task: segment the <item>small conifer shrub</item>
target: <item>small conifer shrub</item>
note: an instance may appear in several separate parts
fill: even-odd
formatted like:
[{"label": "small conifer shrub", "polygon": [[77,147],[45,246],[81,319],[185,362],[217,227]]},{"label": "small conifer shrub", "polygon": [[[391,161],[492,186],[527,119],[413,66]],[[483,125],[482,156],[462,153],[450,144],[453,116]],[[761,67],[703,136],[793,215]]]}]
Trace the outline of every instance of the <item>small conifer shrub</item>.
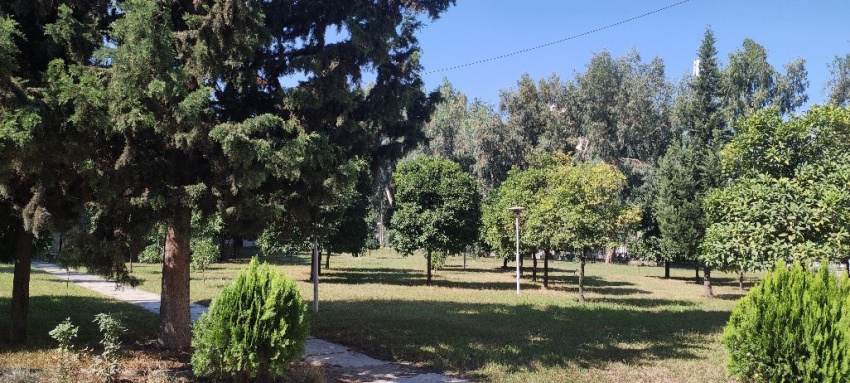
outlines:
[{"label": "small conifer shrub", "polygon": [[846,277],[837,278],[828,271],[827,262],[822,262],[823,266],[815,273],[804,270],[799,264],[788,269],[782,263],[739,302],[733,311],[724,332],[722,341],[729,353],[727,364],[728,373],[746,382],[850,382],[850,285]]},{"label": "small conifer shrub", "polygon": [[266,264],[259,265],[256,256],[234,282],[225,287],[219,296],[212,301],[209,311],[198,320],[193,329],[193,348],[192,365],[195,374],[203,377],[224,378],[229,375],[239,381],[263,381],[282,376],[288,369],[290,363],[303,355],[308,332],[307,307],[300,295],[294,282],[282,274],[270,270]]}]

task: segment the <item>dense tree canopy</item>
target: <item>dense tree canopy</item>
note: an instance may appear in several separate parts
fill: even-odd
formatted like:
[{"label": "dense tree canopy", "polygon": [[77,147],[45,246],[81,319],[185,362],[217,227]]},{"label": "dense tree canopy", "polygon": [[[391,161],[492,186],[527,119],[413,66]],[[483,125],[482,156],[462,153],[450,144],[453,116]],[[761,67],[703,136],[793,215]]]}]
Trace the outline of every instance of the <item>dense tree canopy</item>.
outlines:
[{"label": "dense tree canopy", "polygon": [[391,222],[392,228],[390,232],[393,248],[404,254],[411,254],[417,250],[424,250],[427,260],[427,284],[431,284],[432,255],[443,256],[447,253],[459,253],[477,240],[481,217],[480,206],[480,196],[473,178],[462,172],[459,165],[447,160],[430,157],[421,157],[416,159],[400,163],[393,177],[396,192],[394,210]]},{"label": "dense tree canopy", "polygon": [[[188,345],[188,263],[191,215],[219,212],[228,231],[256,234],[271,221],[291,218],[310,236],[322,225],[321,212],[341,203],[340,190],[348,190],[363,167],[377,169],[381,163],[396,159],[422,139],[419,127],[430,115],[432,99],[423,94],[415,33],[424,21],[417,14],[435,18],[454,2],[450,0],[377,4],[370,1],[322,4],[283,1],[247,2],[165,0],[85,3],[25,2],[3,9],[0,42],[3,90],[2,141],[4,160],[0,171],[5,217],[13,229],[32,236],[58,221],[50,218],[65,215],[59,207],[81,210],[85,201],[88,225],[77,232],[112,245],[96,247],[120,256],[140,251],[151,228],[164,223],[169,232],[163,269],[162,344],[179,349]],[[47,151],[62,163],[32,166],[26,156]],[[364,73],[375,73],[368,86],[363,86]],[[333,32],[337,37],[331,42],[325,37]],[[24,177],[15,167],[34,175]],[[73,204],[60,199],[70,194]]]},{"label": "dense tree canopy", "polygon": [[850,237],[850,153],[847,139],[850,134],[850,112],[836,107],[815,107],[801,116],[783,120],[777,108],[766,109],[742,121],[737,128],[739,132],[723,151],[723,163],[733,183],[711,193],[704,202],[710,225],[702,245],[705,261],[715,266],[744,271],[763,270],[781,260],[809,262],[824,259],[846,262]]}]

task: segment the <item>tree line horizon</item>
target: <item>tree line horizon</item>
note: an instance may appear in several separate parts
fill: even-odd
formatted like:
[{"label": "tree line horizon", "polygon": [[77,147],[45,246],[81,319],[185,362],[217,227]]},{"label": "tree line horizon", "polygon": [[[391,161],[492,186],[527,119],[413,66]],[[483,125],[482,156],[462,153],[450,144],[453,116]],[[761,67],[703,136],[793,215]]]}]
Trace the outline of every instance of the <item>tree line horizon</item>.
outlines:
[{"label": "tree line horizon", "polygon": [[[748,39],[721,69],[710,28],[699,49],[700,74],[677,86],[667,81],[660,58],[644,63],[636,52],[617,59],[604,52],[593,57],[586,71],[565,82],[554,76],[537,82],[523,75],[516,88],[502,92],[499,110],[477,100],[471,104],[447,82],[430,94],[423,87],[416,31],[423,25],[414,15],[435,19],[455,1],[410,1],[381,7],[367,0],[318,7],[285,1],[243,2],[173,0],[101,2],[28,2],[0,8],[0,259],[15,262],[10,335],[11,344],[25,342],[30,261],[53,230],[67,234],[62,261],[133,284],[124,261],[161,248],[163,269],[160,345],[169,348],[187,348],[191,337],[188,314],[191,252],[211,236],[255,237],[268,252],[287,251],[308,241],[316,251],[358,253],[378,223],[391,228],[403,216],[386,199],[399,159],[436,156],[453,161],[474,180],[435,188],[473,188],[459,200],[484,207],[470,214],[472,223],[500,225],[499,213],[489,214],[487,206],[521,198],[538,203],[539,226],[568,228],[536,239],[543,247],[583,242],[579,249],[608,243],[625,228],[645,234],[634,245],[648,257],[695,260],[711,251],[702,239],[741,234],[731,229],[706,233],[709,218],[721,223],[723,213],[703,206],[713,191],[740,174],[770,184],[774,161],[810,166],[785,189],[795,191],[813,180],[828,180],[835,188],[812,194],[803,204],[831,198],[833,211],[845,202],[836,190],[845,179],[822,165],[837,161],[838,145],[829,156],[769,157],[730,173],[723,153],[739,123],[753,125],[750,141],[784,144],[804,136],[806,124],[788,116],[807,101],[804,62],[795,60],[779,72],[767,63],[765,49]],[[850,55],[835,60],[832,104],[847,107]],[[464,240],[498,249],[503,239],[494,233],[489,242],[479,229],[463,231]],[[830,127],[841,126],[846,109],[812,109]],[[796,124],[798,136],[766,137],[766,129]],[[578,208],[586,213],[567,220],[541,213]],[[711,268],[745,263],[701,259],[708,282]],[[334,29],[349,33],[339,41],[326,42],[325,35]],[[837,225],[816,227],[836,235],[823,241],[842,241]],[[530,185],[545,186],[561,199],[546,198]],[[401,241],[403,253],[424,247],[416,241]],[[296,86],[284,86],[280,79],[305,74]],[[374,83],[362,84],[365,71],[376,72]],[[796,175],[796,165],[787,165],[783,176]],[[824,130],[840,138],[844,129]],[[572,157],[545,156],[552,153],[572,153]],[[514,179],[515,191],[501,190]],[[577,189],[582,198],[567,199]]]}]

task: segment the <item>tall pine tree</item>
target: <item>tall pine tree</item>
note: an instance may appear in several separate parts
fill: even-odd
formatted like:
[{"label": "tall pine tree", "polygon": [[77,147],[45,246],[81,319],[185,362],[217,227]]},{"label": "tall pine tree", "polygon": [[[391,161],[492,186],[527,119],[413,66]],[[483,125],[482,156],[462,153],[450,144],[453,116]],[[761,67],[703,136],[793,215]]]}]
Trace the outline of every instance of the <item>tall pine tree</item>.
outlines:
[{"label": "tall pine tree", "polygon": [[[667,246],[665,252],[696,262],[700,261],[698,250],[706,229],[705,217],[702,207],[704,197],[710,189],[720,186],[723,180],[721,170],[719,152],[730,135],[723,118],[720,83],[721,77],[715,45],[715,38],[711,29],[707,29],[698,52],[698,72],[689,84],[689,91],[684,102],[680,103],[677,112],[680,140],[674,143],[660,162],[658,194],[655,212],[662,238],[662,244]],[[713,296],[710,281],[711,265],[706,265],[704,271],[704,281],[707,296]]]}]

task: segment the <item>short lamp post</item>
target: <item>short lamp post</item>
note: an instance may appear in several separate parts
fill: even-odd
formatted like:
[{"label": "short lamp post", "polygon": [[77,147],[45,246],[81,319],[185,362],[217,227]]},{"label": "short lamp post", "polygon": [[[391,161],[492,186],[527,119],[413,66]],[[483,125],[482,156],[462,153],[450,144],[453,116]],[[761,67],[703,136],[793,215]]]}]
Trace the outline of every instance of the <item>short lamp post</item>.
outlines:
[{"label": "short lamp post", "polygon": [[519,230],[519,218],[520,214],[525,208],[521,206],[514,206],[507,209],[514,213],[515,221],[516,245],[516,292],[518,296],[520,293],[520,254],[519,247],[520,243]]}]

